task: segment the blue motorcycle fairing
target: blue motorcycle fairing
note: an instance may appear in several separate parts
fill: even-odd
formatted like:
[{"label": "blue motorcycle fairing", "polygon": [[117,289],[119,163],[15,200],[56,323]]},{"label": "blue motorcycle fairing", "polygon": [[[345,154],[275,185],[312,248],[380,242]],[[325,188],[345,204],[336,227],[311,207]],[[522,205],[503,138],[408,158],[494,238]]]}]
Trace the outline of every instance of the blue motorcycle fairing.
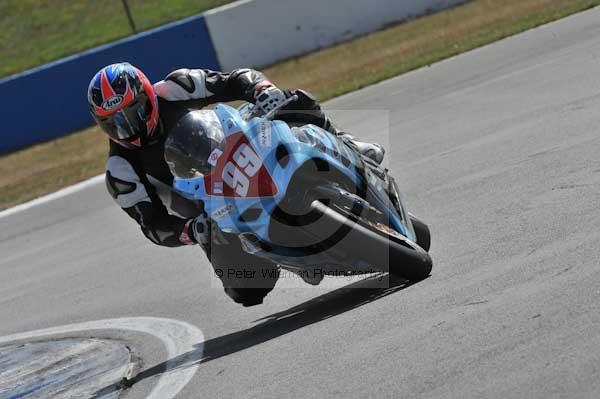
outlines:
[{"label": "blue motorcycle fairing", "polygon": [[[356,154],[339,138],[313,125],[307,125],[300,128],[291,128],[284,122],[255,118],[245,121],[237,109],[220,103],[215,109],[223,127],[226,138],[241,133],[247,140],[274,182],[276,189],[273,195],[252,197],[215,195],[207,192],[205,176],[188,179],[175,178],[173,184],[175,189],[188,199],[203,201],[205,210],[212,220],[216,222],[222,231],[235,234],[252,233],[263,242],[271,242],[269,235],[269,226],[272,213],[279,203],[284,197],[295,172],[310,159],[319,158],[336,168],[349,178],[358,187],[364,187],[365,182],[358,167],[361,163]],[[406,228],[394,210],[385,205],[383,212],[388,215],[391,226],[401,234],[414,241],[410,228]],[[282,166],[277,159],[277,148],[284,145],[288,161]],[[215,176],[214,172],[209,183],[218,186],[224,184],[222,176]],[[232,163],[237,166],[234,159],[219,159],[219,163]]]}]

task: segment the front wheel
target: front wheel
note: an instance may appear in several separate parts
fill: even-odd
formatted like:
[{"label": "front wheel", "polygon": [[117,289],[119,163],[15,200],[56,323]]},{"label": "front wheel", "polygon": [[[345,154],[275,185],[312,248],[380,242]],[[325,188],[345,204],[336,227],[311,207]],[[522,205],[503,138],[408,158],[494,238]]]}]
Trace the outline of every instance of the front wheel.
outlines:
[{"label": "front wheel", "polygon": [[411,281],[420,281],[429,276],[432,269],[432,259],[422,247],[384,225],[365,220],[337,207],[329,207],[320,201],[316,200],[311,203],[311,210],[313,214],[313,223],[306,224],[302,227],[313,237],[337,254],[348,259],[358,259],[370,265],[377,270],[387,272],[407,279]]},{"label": "front wheel", "polygon": [[431,243],[431,237],[429,227],[423,222],[415,216],[409,213],[409,216],[415,232],[417,242],[425,251],[429,252],[430,247]]}]

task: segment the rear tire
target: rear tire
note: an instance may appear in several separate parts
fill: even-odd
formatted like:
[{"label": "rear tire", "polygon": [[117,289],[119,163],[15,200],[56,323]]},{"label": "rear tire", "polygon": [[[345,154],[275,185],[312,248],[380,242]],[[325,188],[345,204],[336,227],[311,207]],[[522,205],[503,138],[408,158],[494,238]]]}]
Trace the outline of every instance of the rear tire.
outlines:
[{"label": "rear tire", "polygon": [[304,226],[304,230],[335,253],[347,259],[358,259],[363,261],[379,271],[387,272],[414,282],[422,280],[429,276],[432,269],[432,260],[428,253],[417,244],[402,236],[388,233],[384,229],[376,228],[359,220],[354,220],[337,209],[331,208],[316,199],[311,205],[312,213],[316,215],[315,221]]}]

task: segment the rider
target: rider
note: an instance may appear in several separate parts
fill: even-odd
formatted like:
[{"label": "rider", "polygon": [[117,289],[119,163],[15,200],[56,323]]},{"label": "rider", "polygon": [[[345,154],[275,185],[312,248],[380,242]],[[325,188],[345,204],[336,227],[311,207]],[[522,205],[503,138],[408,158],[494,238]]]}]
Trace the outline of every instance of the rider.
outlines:
[{"label": "rider", "polygon": [[[334,134],[340,134],[311,95],[303,90],[282,90],[266,79],[262,73],[246,68],[226,73],[200,69],[179,69],[167,75],[164,80],[152,84],[140,70],[128,63],[118,63],[104,67],[92,78],[88,90],[88,101],[93,118],[110,138],[109,156],[106,165],[106,184],[108,191],[122,209],[139,224],[146,237],[156,244],[169,247],[197,244],[202,245],[224,285],[226,293],[236,302],[248,306],[259,304],[273,288],[278,278],[278,265],[269,264],[242,251],[238,238],[218,231],[215,224],[211,224],[201,205],[187,200],[171,190],[173,177],[164,159],[163,153],[166,136],[180,118],[192,109],[199,109],[214,103],[241,100],[253,103],[261,112],[267,112],[280,105],[290,96],[297,95],[299,100],[285,108],[287,112],[279,118],[287,122],[312,123]],[[224,261],[220,259],[222,253],[227,253],[228,262],[250,264],[256,269],[268,271],[257,274],[265,276],[253,285],[246,280],[241,281],[224,269]],[[354,141],[362,152],[380,164],[384,154],[382,146]]]}]

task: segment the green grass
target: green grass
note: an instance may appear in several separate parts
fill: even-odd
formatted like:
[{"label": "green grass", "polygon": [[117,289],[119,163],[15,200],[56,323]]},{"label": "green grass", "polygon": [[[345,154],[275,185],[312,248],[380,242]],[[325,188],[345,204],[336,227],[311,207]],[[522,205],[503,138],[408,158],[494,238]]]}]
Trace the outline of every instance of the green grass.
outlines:
[{"label": "green grass", "polygon": [[[121,0],[0,0],[0,77],[15,73],[133,34]],[[213,8],[233,0],[127,0],[138,31],[142,31]]]},{"label": "green grass", "polygon": [[[268,77],[282,87],[303,87],[316,94],[321,101],[435,62],[534,27],[598,5],[599,0],[474,0],[461,6],[391,27],[337,46],[275,65],[265,70]],[[0,208],[5,208],[74,183],[103,172],[103,166],[106,158],[107,140],[97,127],[93,127],[75,134],[0,157]]]}]

